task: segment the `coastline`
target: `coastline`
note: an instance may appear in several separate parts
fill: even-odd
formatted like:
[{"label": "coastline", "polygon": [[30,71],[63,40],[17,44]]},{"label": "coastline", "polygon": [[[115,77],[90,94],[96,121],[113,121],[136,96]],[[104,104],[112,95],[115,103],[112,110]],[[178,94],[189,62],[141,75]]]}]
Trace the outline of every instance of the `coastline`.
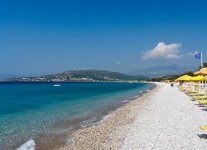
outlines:
[{"label": "coastline", "polygon": [[[15,94],[9,93],[4,96],[8,98],[0,106],[8,105],[20,112],[10,114],[10,112],[4,116],[0,116],[3,121],[0,126],[6,129],[0,135],[0,144],[3,149],[11,150],[18,148],[28,142],[30,139],[34,141],[36,149],[45,149],[43,150],[57,149],[59,145],[65,144],[65,140],[70,133],[82,127],[86,127],[92,125],[101,119],[110,112],[124,105],[142,91],[148,90],[151,86],[150,84],[124,83],[107,83],[65,84],[58,88],[49,83],[41,84],[28,84],[20,83],[11,85],[9,84],[1,85],[1,92],[13,90],[20,95],[17,100]],[[13,101],[14,98],[16,103],[17,102],[21,101],[23,105],[16,107],[15,103],[11,106],[9,100]],[[27,109],[29,105],[25,105],[29,100],[30,104],[35,106],[37,105],[42,107],[35,107],[35,109]],[[33,101],[33,99],[39,99],[39,101]],[[55,103],[44,103],[49,101]],[[44,148],[39,148],[40,144]],[[3,106],[2,113],[5,110]],[[29,91],[33,91],[26,95]]]},{"label": "coastline", "polygon": [[[125,137],[127,133],[129,123],[130,124],[134,122],[136,116],[133,114],[136,109],[140,110],[149,103],[149,97],[159,89],[159,86],[154,84],[155,83],[150,83],[154,86],[140,94],[135,96],[134,98],[126,102],[124,102],[122,106],[114,110],[113,110],[107,115],[99,122],[87,127],[76,130],[71,133],[66,134],[66,144],[62,144],[58,150],[66,150],[71,149],[75,150],[94,149],[118,149],[120,148]],[[41,149],[41,147],[37,147],[37,149]]]},{"label": "coastline", "polygon": [[164,149],[169,150],[176,149],[174,150],[183,149],[183,150],[196,149],[204,150],[207,146],[207,140],[201,136],[206,135],[205,131],[200,130],[199,126],[207,124],[207,117],[206,108],[198,107],[197,103],[184,93],[179,91],[177,87],[172,87],[168,84],[162,83],[156,83],[157,87],[153,89],[132,101],[130,101],[125,105],[110,113],[110,115],[106,116],[101,123],[85,128],[78,130],[67,136],[67,143],[61,146],[58,150],[67,150],[71,149],[76,150],[102,149],[107,150],[113,149],[114,150],[144,150],[153,149],[157,150]]}]

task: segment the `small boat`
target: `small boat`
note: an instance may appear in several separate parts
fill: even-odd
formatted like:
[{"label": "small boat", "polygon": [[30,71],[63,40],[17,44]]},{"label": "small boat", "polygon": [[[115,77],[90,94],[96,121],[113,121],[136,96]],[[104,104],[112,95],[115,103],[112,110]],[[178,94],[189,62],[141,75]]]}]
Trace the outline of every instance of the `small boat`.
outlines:
[{"label": "small boat", "polygon": [[55,84],[52,86],[56,87],[60,87],[62,85],[58,84]]}]

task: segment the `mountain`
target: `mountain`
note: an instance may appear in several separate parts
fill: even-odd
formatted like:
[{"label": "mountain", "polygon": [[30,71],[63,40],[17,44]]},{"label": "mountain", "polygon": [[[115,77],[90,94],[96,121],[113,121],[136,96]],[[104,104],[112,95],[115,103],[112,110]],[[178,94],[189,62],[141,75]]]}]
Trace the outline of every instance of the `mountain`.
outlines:
[{"label": "mountain", "polygon": [[144,76],[149,78],[153,78],[166,76],[179,74],[183,73],[187,71],[194,71],[197,69],[194,67],[183,67],[176,65],[172,65],[170,66],[158,66],[145,69],[135,70],[128,73],[128,75],[135,76]]},{"label": "mountain", "polygon": [[135,80],[139,80],[146,79],[143,77],[137,77],[124,74],[116,72],[107,71],[99,70],[74,70],[70,71],[66,71],[61,73],[47,75],[36,77],[22,77],[12,78],[8,79],[8,81],[23,82],[67,82],[84,81],[122,81]]}]

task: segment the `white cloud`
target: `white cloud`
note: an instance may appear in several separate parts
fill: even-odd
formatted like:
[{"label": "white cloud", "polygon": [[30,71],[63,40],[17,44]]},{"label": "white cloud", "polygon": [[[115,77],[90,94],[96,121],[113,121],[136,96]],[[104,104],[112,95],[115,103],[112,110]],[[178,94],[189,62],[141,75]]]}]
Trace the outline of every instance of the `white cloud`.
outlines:
[{"label": "white cloud", "polygon": [[179,48],[183,45],[180,43],[173,43],[168,45],[162,42],[159,42],[156,47],[144,53],[142,57],[144,59],[162,58],[171,59],[177,59],[181,57],[179,50]]}]

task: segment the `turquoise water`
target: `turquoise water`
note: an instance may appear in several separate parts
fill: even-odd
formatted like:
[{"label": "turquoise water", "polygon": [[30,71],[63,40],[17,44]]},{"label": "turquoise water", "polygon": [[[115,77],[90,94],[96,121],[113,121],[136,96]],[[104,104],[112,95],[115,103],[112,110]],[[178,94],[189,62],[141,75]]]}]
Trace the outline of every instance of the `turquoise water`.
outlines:
[{"label": "turquoise water", "polygon": [[31,138],[36,139],[43,135],[54,134],[59,134],[70,131],[80,127],[85,127],[99,120],[110,111],[122,105],[126,100],[140,92],[148,89],[152,85],[143,83],[58,83],[62,86],[53,86],[55,83],[0,83],[0,149],[4,150],[17,148],[21,144]]}]

